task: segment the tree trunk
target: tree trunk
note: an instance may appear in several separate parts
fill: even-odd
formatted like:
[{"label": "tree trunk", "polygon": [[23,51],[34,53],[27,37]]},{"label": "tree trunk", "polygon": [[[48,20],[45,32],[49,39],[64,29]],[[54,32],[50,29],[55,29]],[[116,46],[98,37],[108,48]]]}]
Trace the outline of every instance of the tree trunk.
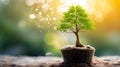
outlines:
[{"label": "tree trunk", "polygon": [[83,46],[80,42],[78,32],[75,33],[76,37],[76,45],[74,46],[79,47],[83,47]]}]

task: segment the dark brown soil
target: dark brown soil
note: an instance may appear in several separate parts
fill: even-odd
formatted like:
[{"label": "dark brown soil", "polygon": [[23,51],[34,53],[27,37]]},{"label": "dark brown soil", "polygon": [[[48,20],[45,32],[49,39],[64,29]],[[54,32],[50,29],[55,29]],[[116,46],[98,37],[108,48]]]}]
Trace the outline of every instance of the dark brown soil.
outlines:
[{"label": "dark brown soil", "polygon": [[17,57],[13,56],[0,56],[0,67],[120,67],[120,56],[110,56],[98,57],[94,57],[93,64],[92,65],[82,64],[83,63],[79,64],[69,64],[65,65],[63,62],[62,58],[56,57],[44,57],[38,56],[40,57],[35,57],[21,56]]},{"label": "dark brown soil", "polygon": [[75,63],[79,64],[77,63],[83,63],[90,64],[93,62],[91,61],[94,55],[95,49],[93,47],[89,46],[90,47],[84,46],[86,47],[65,47],[61,49],[62,54],[64,61],[64,63],[69,64],[67,63],[73,64],[77,64]]}]

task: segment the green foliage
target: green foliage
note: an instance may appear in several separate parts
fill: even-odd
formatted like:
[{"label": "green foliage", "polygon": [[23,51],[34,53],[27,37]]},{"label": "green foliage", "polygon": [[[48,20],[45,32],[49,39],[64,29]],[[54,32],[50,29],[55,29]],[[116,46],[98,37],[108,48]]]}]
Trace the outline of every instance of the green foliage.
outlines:
[{"label": "green foliage", "polygon": [[92,23],[88,17],[87,13],[85,11],[82,7],[78,5],[74,6],[73,5],[69,7],[68,11],[64,12],[64,14],[61,20],[61,22],[58,28],[58,30],[62,31],[66,32],[65,31],[69,30],[76,31],[76,24],[79,31],[80,30],[89,30],[93,29],[93,21]]}]

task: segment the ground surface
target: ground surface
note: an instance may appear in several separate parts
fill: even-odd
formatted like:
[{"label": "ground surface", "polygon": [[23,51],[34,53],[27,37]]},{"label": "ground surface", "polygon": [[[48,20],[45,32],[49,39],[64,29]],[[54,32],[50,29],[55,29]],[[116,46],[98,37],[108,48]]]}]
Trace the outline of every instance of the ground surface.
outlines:
[{"label": "ground surface", "polygon": [[[0,56],[0,67],[63,67],[63,63],[61,62],[63,62],[62,58],[56,57],[50,57],[46,56],[48,57],[43,57],[41,56],[35,57],[21,56],[17,57],[13,56]],[[94,57],[93,63],[92,67],[120,67],[120,56],[106,56],[102,57]],[[84,64],[79,64],[77,65],[69,65],[72,67],[90,67]]]}]

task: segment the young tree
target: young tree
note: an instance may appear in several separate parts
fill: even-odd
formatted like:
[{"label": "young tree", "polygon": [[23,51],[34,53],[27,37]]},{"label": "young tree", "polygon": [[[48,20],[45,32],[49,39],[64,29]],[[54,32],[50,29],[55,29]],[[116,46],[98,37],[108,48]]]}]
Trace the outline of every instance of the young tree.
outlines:
[{"label": "young tree", "polygon": [[64,12],[64,14],[61,20],[61,24],[59,25],[58,30],[65,32],[70,31],[74,33],[76,37],[76,45],[74,46],[78,47],[82,47],[84,46],[80,43],[79,36],[79,32],[82,30],[89,30],[93,29],[93,22],[89,21],[91,20],[89,19],[87,14],[83,8],[79,5],[73,6],[73,5],[69,7],[68,11]]}]

